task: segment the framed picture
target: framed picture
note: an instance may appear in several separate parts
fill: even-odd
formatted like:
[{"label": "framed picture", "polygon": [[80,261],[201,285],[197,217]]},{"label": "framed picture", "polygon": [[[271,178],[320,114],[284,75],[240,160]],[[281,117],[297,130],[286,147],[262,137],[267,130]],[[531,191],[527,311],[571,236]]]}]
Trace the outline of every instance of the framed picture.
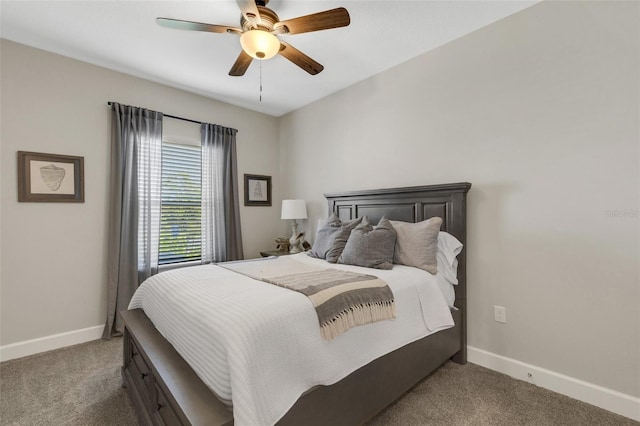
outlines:
[{"label": "framed picture", "polygon": [[84,157],[18,151],[18,202],[84,202]]},{"label": "framed picture", "polygon": [[271,183],[271,176],[244,174],[244,201],[245,206],[272,206]]}]

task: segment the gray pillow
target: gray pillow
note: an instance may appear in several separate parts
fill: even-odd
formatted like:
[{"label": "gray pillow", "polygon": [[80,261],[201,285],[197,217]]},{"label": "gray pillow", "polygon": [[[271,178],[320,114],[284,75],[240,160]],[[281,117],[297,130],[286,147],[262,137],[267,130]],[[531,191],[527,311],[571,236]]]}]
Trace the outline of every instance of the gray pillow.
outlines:
[{"label": "gray pillow", "polygon": [[318,230],[315,241],[309,254],[310,256],[326,260],[331,263],[336,263],[346,244],[350,234],[353,229],[361,223],[362,217],[348,222],[342,223],[334,212],[330,217],[325,225]]},{"label": "gray pillow", "polygon": [[390,221],[397,233],[397,238],[395,248],[394,263],[399,264],[416,267],[435,275],[437,271],[438,234],[443,220],[437,216],[417,223],[413,223],[396,221]]},{"label": "gray pillow", "polygon": [[340,263],[371,268],[382,269],[392,269],[393,265],[393,257],[396,240],[396,232],[387,218],[383,216],[376,227],[364,221],[354,229],[351,233],[344,249],[338,261]]}]

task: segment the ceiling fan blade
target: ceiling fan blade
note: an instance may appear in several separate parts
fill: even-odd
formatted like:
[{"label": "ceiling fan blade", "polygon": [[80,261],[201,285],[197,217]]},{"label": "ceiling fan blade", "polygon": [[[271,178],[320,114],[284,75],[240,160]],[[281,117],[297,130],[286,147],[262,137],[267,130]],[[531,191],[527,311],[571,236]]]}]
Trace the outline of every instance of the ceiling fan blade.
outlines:
[{"label": "ceiling fan blade", "polygon": [[274,26],[274,32],[279,32],[282,27],[286,27],[287,33],[292,34],[297,34],[347,26],[350,24],[350,17],[348,11],[343,7],[338,8],[325,11],[278,22]]},{"label": "ceiling fan blade", "polygon": [[155,20],[159,25],[170,28],[175,29],[199,31],[218,33],[235,33],[239,34],[243,31],[241,29],[227,26],[210,24],[166,18],[159,17]]},{"label": "ceiling fan blade", "polygon": [[284,41],[280,40],[281,46],[279,54],[292,62],[310,74],[315,75],[321,72],[324,68],[321,64],[317,62],[300,51],[296,49]]},{"label": "ceiling fan blade", "polygon": [[249,55],[248,55],[243,49],[229,72],[229,76],[243,76],[251,63],[253,58]]},{"label": "ceiling fan blade", "polygon": [[258,24],[262,23],[259,11],[257,6],[255,0],[237,0],[237,3],[242,13],[246,20],[250,22],[253,28],[256,28]]}]

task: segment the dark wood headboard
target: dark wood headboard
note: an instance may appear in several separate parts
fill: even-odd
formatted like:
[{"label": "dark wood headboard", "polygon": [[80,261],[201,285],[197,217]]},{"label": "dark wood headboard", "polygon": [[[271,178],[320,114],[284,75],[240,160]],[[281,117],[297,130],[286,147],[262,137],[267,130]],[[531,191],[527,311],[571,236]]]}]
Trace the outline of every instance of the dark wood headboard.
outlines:
[{"label": "dark wood headboard", "polygon": [[329,212],[335,212],[342,221],[367,216],[372,223],[376,223],[383,215],[392,220],[398,220],[410,222],[419,222],[428,218],[437,216],[443,219],[441,230],[454,235],[465,247],[458,256],[458,285],[454,286],[456,299],[454,304],[462,312],[462,335],[464,356],[466,360],[466,195],[471,186],[468,182],[458,183],[361,191],[323,194],[328,199]]}]

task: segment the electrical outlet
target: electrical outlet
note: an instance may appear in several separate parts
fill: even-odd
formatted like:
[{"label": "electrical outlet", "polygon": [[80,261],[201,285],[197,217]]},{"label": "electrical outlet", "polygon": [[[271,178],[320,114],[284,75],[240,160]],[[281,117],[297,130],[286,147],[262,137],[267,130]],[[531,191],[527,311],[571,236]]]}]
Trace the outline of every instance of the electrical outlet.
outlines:
[{"label": "electrical outlet", "polygon": [[500,306],[494,305],[494,318],[496,322],[505,323],[506,323],[506,308],[502,306]]}]

